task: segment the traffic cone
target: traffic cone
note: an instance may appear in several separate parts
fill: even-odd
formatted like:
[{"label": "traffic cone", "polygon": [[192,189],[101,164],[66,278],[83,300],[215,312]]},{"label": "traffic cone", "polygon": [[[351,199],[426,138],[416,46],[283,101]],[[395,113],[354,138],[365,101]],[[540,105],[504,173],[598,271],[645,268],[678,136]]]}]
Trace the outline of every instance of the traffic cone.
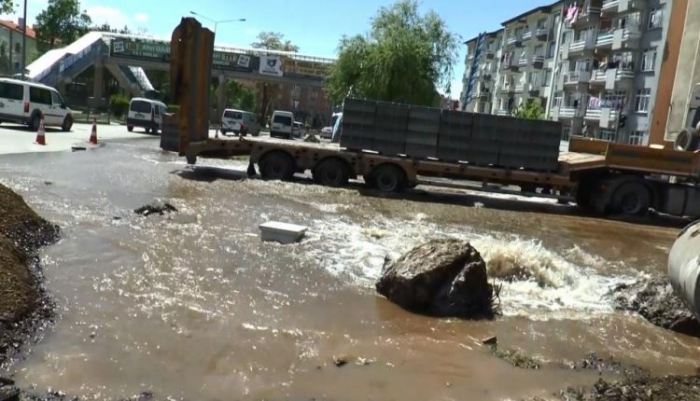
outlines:
[{"label": "traffic cone", "polygon": [[35,143],[41,145],[46,145],[45,135],[44,118],[43,114],[42,114],[40,122],[40,126],[39,126],[36,138]]},{"label": "traffic cone", "polygon": [[98,143],[97,139],[97,135],[96,120],[93,120],[93,126],[92,124],[91,134],[89,138],[89,143],[93,144],[97,144]]}]

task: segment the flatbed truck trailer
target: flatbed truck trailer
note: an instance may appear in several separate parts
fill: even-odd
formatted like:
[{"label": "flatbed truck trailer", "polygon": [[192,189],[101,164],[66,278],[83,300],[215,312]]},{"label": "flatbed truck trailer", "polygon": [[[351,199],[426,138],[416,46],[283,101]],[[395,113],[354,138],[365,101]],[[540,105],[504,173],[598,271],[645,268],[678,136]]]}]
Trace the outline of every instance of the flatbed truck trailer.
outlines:
[{"label": "flatbed truck trailer", "polygon": [[212,138],[206,137],[182,144],[180,151],[189,164],[195,164],[199,155],[209,153],[221,153],[229,155],[249,155],[251,165],[257,165],[263,180],[291,180],[296,173],[310,171],[314,180],[322,186],[345,187],[351,179],[363,178],[366,185],[383,192],[399,192],[425,182],[426,178],[434,177],[517,186],[530,192],[558,193],[564,196],[570,195],[579,207],[598,214],[619,213],[630,215],[642,215],[653,209],[659,212],[676,216],[700,217],[700,152],[681,151],[612,143],[606,141],[575,137],[570,138],[569,151],[560,154],[558,171],[551,173],[470,165],[466,163],[457,163],[383,155],[365,151],[350,151],[330,143],[313,143],[265,138]]},{"label": "flatbed truck trailer", "polygon": [[230,155],[249,155],[251,167],[257,164],[262,178],[273,180],[290,180],[298,172],[310,171],[315,181],[322,185],[341,187],[347,185],[349,180],[362,177],[366,185],[385,192],[398,192],[416,186],[426,177],[435,177],[519,186],[527,192],[543,191],[570,195],[579,207],[601,215],[612,212],[634,215],[644,215],[651,209],[674,216],[700,217],[700,151],[637,146],[583,138],[571,138],[568,151],[560,154],[556,170],[547,172],[443,161],[435,159],[384,155],[373,152],[344,149],[334,144],[260,138],[210,138],[207,119],[213,48],[213,34],[192,18],[184,18],[174,32],[171,43],[171,85],[175,90],[175,102],[181,106],[177,114],[165,117],[161,145],[164,149],[177,151],[190,164],[195,164],[198,156],[212,152]]}]

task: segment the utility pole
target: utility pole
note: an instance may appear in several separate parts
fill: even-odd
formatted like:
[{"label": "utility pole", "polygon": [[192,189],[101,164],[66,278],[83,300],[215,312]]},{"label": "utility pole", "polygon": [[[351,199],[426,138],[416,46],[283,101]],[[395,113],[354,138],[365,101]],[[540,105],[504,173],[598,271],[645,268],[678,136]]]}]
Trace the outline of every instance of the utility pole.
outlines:
[{"label": "utility pole", "polygon": [[27,0],[24,0],[23,17],[23,26],[22,33],[23,31],[22,42],[22,50],[21,71],[21,79],[23,80],[25,79],[26,61],[26,47],[27,25]]}]

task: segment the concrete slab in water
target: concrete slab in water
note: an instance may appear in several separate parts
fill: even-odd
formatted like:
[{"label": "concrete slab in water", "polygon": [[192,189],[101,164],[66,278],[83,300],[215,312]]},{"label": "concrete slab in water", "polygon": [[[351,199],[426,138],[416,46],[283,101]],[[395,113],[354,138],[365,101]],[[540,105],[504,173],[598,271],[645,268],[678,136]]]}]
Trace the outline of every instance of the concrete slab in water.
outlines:
[{"label": "concrete slab in water", "polygon": [[288,244],[293,243],[301,239],[304,235],[308,228],[307,227],[288,223],[278,222],[267,222],[260,225],[261,237],[263,241],[275,241],[284,244]]}]

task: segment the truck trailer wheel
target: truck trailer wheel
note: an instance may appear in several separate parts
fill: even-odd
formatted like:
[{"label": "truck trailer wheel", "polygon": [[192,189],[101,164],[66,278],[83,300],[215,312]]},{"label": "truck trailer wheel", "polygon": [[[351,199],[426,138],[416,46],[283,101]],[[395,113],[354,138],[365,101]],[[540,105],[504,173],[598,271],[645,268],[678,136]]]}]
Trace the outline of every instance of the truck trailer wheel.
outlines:
[{"label": "truck trailer wheel", "polygon": [[335,187],[342,187],[348,184],[350,174],[348,165],[342,161],[337,159],[330,159],[323,161],[316,166],[312,172],[314,180],[318,183],[324,186]]},{"label": "truck trailer wheel", "polygon": [[700,133],[696,129],[690,128],[685,128],[678,134],[674,143],[674,149],[681,151],[691,151],[700,150]]},{"label": "truck trailer wheel", "polygon": [[292,157],[284,153],[278,152],[274,152],[264,156],[259,163],[261,176],[266,180],[282,180],[284,181],[291,180],[296,170],[296,164],[292,158]]},{"label": "truck trailer wheel", "polygon": [[645,215],[648,211],[651,205],[652,197],[650,191],[644,184],[637,182],[629,182],[623,184],[616,190],[612,200],[612,206],[615,211],[631,216],[636,216]]},{"label": "truck trailer wheel", "polygon": [[406,186],[406,179],[404,171],[395,165],[387,164],[379,166],[373,170],[372,177],[375,184],[378,189],[383,192],[401,192]]}]

